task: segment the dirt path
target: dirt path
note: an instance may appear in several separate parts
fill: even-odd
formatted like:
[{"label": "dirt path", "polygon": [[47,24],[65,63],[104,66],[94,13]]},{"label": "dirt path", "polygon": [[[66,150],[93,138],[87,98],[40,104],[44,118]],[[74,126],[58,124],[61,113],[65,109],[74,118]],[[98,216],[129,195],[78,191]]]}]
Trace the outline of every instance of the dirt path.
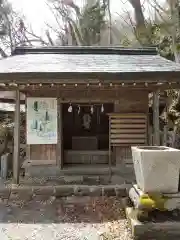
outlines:
[{"label": "dirt path", "polygon": [[24,202],[17,200],[9,202],[1,202],[0,207],[0,231],[1,233],[0,238],[3,240],[49,240],[49,239],[56,240],[94,240],[99,239],[99,234],[103,233],[103,239],[107,239],[130,240],[131,238],[127,225],[124,213],[121,209],[122,205],[121,201],[111,197],[111,198],[70,197],[58,199],[52,198],[43,200],[36,197],[31,200],[32,201]]}]

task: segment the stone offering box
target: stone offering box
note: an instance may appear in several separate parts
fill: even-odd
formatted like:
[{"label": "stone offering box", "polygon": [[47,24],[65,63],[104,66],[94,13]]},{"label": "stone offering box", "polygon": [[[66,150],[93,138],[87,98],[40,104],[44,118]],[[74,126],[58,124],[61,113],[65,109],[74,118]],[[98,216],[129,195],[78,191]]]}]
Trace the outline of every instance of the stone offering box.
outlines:
[{"label": "stone offering box", "polygon": [[178,192],[179,177],[180,163],[180,150],[163,146],[138,146],[136,147],[131,147],[132,151],[132,155],[135,173],[137,184],[140,189],[144,192],[148,193],[152,192],[169,193],[174,193]]}]

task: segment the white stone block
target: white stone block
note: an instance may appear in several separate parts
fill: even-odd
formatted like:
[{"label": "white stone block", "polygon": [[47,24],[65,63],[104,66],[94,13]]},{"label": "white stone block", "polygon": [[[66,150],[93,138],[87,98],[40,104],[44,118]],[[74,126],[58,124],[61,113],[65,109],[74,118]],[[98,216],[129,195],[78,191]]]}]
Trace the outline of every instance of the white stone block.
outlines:
[{"label": "white stone block", "polygon": [[137,185],[142,191],[146,193],[151,192],[170,193],[174,193],[178,192],[179,177],[180,163],[180,150],[172,148],[161,146],[149,146],[145,147],[132,147],[132,154],[135,173]]}]

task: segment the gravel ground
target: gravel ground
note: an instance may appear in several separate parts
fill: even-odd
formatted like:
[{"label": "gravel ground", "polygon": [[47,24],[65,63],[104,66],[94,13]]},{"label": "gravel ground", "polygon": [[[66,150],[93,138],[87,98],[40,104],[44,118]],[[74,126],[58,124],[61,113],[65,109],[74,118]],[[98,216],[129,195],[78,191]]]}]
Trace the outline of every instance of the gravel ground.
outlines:
[{"label": "gravel ground", "polygon": [[122,210],[122,202],[113,197],[106,198],[102,197],[101,198],[79,197],[70,197],[58,199],[52,198],[43,200],[42,197],[35,196],[31,201],[25,202],[27,203],[17,200],[7,202],[1,201],[0,206],[0,240],[51,240],[94,240],[99,239],[99,234],[103,235],[101,239],[114,240],[132,240],[127,224],[124,213]]}]

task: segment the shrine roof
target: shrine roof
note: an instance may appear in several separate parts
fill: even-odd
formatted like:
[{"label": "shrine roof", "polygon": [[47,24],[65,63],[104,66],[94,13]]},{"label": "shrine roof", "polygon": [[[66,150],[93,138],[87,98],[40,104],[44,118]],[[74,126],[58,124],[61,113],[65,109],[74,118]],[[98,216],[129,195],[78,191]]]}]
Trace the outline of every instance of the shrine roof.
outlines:
[{"label": "shrine roof", "polygon": [[135,81],[148,79],[155,81],[160,80],[167,81],[177,79],[179,82],[180,70],[180,65],[164,58],[158,55],[155,48],[150,48],[128,49],[117,47],[71,47],[45,47],[39,48],[35,47],[31,48],[27,47],[19,47],[15,49],[11,57],[9,57],[0,61],[0,80],[6,80],[19,79],[23,80],[30,79],[45,79],[43,80],[58,79],[88,79],[115,80],[120,81],[131,80]]}]

